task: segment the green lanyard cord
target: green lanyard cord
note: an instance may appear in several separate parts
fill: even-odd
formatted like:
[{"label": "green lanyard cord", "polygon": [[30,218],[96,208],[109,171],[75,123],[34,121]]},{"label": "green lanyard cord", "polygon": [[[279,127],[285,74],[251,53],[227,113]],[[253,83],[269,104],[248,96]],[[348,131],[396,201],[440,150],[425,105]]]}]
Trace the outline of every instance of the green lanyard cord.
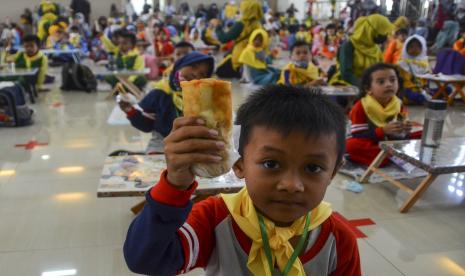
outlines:
[{"label": "green lanyard cord", "polygon": [[[308,227],[310,224],[311,214],[307,214],[303,233],[300,238],[298,243],[293,253],[287,263],[282,274],[285,276],[288,274],[297,258],[302,250],[308,235]],[[263,216],[257,213],[258,218],[259,222],[262,239],[265,252],[267,258],[270,271],[271,275],[273,275],[274,268],[271,250],[264,221]]]}]

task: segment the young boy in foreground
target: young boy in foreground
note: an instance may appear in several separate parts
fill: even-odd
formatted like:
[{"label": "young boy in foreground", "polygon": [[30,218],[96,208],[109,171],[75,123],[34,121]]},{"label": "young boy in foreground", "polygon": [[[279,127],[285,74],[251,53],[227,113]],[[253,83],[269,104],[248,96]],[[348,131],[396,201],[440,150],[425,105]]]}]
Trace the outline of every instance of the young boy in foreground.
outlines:
[{"label": "young boy in foreground", "polygon": [[220,161],[219,153],[225,145],[217,139],[218,131],[206,128],[202,119],[182,117],[175,120],[172,132],[165,140],[165,149],[167,168],[156,185],[147,194],[147,205],[130,226],[124,246],[124,255],[129,268],[136,273],[155,275],[171,275],[188,271],[196,267],[203,267],[208,275],[275,275],[278,271],[284,275],[360,275],[360,263],[356,239],[346,225],[333,216],[330,205],[322,201],[327,187],[339,168],[345,149],[345,116],[339,107],[323,96],[302,88],[283,86],[267,86],[251,95],[239,109],[236,121],[241,127],[239,150],[241,157],[234,165],[234,173],[245,180],[246,186],[239,193],[211,197],[194,205],[190,199],[198,184],[189,168],[195,163],[214,163]]}]

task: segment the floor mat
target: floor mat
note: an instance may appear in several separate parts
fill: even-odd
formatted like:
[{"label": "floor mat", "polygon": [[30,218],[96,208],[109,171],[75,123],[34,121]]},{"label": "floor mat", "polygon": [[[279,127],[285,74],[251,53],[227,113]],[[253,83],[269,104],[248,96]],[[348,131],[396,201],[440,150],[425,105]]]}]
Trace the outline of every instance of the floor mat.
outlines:
[{"label": "floor mat", "polygon": [[[407,179],[412,179],[426,176],[427,172],[420,169],[416,168],[410,173],[406,172],[394,164],[390,164],[385,167],[381,168],[383,172],[390,176],[396,180]],[[365,166],[348,161],[347,160],[339,171],[339,173],[352,177],[358,181],[365,171],[366,171],[367,167]],[[378,183],[386,181],[386,180],[377,174],[373,173],[370,177],[368,182],[373,183]]]}]

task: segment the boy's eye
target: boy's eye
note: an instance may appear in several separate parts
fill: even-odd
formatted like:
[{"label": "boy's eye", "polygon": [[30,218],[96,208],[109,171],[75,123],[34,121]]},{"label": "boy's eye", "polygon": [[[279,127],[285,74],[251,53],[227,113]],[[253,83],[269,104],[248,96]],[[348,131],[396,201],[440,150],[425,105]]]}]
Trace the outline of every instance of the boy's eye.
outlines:
[{"label": "boy's eye", "polygon": [[307,172],[312,173],[318,173],[322,171],[322,168],[321,167],[317,165],[311,164],[312,165],[307,165],[306,168]]},{"label": "boy's eye", "polygon": [[278,169],[279,167],[279,163],[276,161],[271,160],[267,160],[262,163],[265,168],[268,169]]},{"label": "boy's eye", "polygon": [[384,85],[384,80],[378,80],[378,84],[382,85],[383,83]]}]

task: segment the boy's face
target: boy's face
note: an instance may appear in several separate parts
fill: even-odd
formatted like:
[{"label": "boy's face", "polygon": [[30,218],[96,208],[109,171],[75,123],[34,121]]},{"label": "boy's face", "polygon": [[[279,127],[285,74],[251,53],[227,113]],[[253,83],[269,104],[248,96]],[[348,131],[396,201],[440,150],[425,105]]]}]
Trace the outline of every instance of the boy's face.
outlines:
[{"label": "boy's face", "polygon": [[179,48],[175,48],[174,53],[175,61],[178,60],[186,55],[191,52],[191,48],[189,47],[177,47]]},{"label": "boy's face", "polygon": [[128,52],[134,48],[134,46],[131,41],[131,40],[126,38],[122,38],[120,44],[120,48],[123,53],[127,53]]},{"label": "boy's face", "polygon": [[24,50],[27,56],[33,56],[38,52],[39,48],[36,43],[32,42],[25,42],[23,46],[24,46]]},{"label": "boy's face", "polygon": [[181,75],[181,80],[191,81],[192,80],[197,79],[201,79],[209,77],[209,73],[210,69],[209,64],[206,62],[199,62],[201,63],[197,63],[190,65],[182,67],[179,71],[180,77]]},{"label": "boy's face", "polygon": [[244,148],[243,156],[234,166],[234,171],[239,178],[245,178],[248,192],[257,210],[271,220],[278,226],[287,226],[313,209],[322,201],[327,188],[335,174],[338,166],[337,162],[336,135],[321,135],[317,137],[309,137],[298,131],[293,131],[288,135],[284,136],[278,131],[262,126],[255,126],[251,131],[248,144]]},{"label": "boy's face", "polygon": [[330,28],[330,29],[327,30],[328,35],[329,35],[333,36],[335,33],[335,29]]},{"label": "boy's face", "polygon": [[254,38],[253,42],[253,46],[256,48],[260,48],[261,47],[263,43],[263,39],[262,35],[258,35]]},{"label": "boy's face", "polygon": [[308,46],[307,45],[303,45],[301,46],[295,47],[292,52],[292,53],[291,57],[292,61],[299,61],[297,62],[309,61],[310,59],[310,51]]}]

